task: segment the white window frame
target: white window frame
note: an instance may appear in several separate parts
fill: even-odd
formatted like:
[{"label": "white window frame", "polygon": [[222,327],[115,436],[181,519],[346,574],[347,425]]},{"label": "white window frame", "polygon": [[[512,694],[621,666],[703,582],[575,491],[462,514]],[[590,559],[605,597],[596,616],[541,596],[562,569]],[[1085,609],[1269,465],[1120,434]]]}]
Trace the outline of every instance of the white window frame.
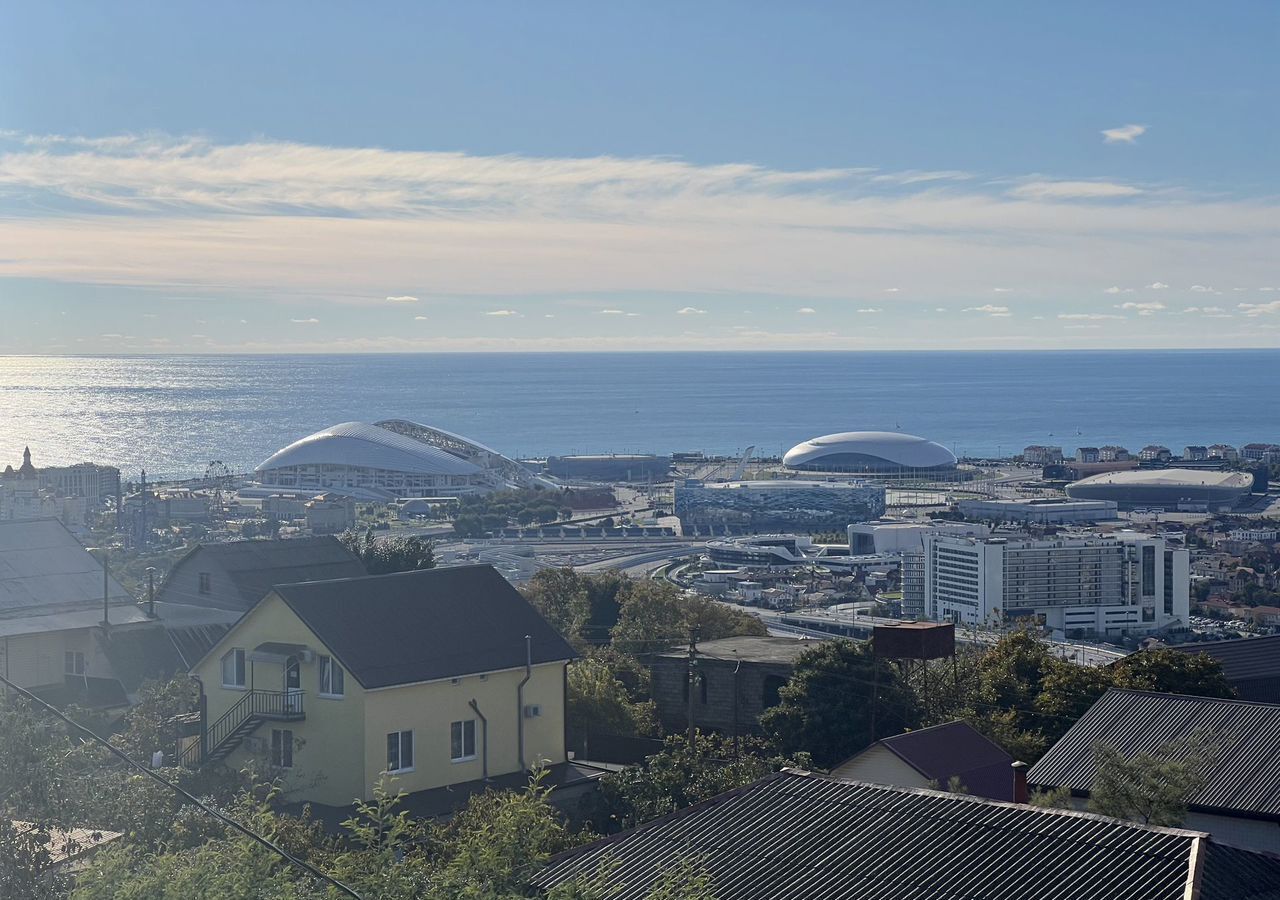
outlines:
[{"label": "white window frame", "polygon": [[[385,770],[388,774],[400,774],[413,772],[415,768],[415,761],[414,756],[415,748],[414,733],[412,729],[407,729],[388,733],[388,753],[387,766]],[[390,749],[390,740],[394,735],[396,739],[396,760],[398,768],[391,768]],[[408,735],[408,765],[404,765],[405,759],[405,735]]]},{"label": "white window frame", "polygon": [[[452,763],[468,762],[477,758],[475,718],[452,722],[450,728],[450,759]],[[454,755],[455,737],[455,730],[458,736],[457,742],[461,755]],[[468,734],[470,738],[470,754],[467,753],[467,744]]]},{"label": "white window frame", "polygon": [[87,660],[83,651],[73,650],[66,650],[64,653],[64,674],[67,675],[81,677],[85,676],[87,672]]},{"label": "white window frame", "polygon": [[[270,749],[272,766],[281,769],[292,769],[294,765],[293,731],[289,729],[271,729],[271,745]],[[279,757],[277,762],[277,751],[279,751]]]},{"label": "white window frame", "polygon": [[[320,654],[317,658],[317,672],[319,685],[318,696],[329,699],[343,699],[345,695],[345,671],[339,662],[331,656]],[[334,674],[336,670],[338,691],[333,690]]]},{"label": "white window frame", "polygon": [[[246,690],[247,674],[247,662],[245,648],[234,647],[227,651],[220,659],[220,672],[222,680],[222,687],[227,689]],[[236,661],[235,665],[242,680],[238,683],[226,681],[226,666],[228,657],[233,657]]]}]

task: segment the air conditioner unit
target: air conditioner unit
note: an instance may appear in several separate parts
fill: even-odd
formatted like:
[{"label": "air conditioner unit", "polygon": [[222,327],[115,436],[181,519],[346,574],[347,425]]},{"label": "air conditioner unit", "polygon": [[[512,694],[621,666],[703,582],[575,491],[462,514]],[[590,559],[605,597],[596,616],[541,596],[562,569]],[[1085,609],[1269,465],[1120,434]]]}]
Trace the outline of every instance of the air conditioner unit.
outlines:
[{"label": "air conditioner unit", "polygon": [[299,660],[304,663],[311,663],[314,659],[314,651],[307,649],[303,649],[298,654]]},{"label": "air conditioner unit", "polygon": [[536,718],[541,716],[541,706],[538,704],[532,704],[524,706],[524,718]]}]

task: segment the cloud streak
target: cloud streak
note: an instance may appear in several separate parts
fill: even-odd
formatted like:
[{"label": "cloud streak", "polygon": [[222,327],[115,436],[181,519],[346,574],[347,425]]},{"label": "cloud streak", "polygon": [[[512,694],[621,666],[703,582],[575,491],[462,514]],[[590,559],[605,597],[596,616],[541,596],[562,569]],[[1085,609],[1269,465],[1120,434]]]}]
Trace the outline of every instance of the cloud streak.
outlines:
[{"label": "cloud streak", "polygon": [[1147,126],[1138,124],[1129,124],[1114,128],[1101,130],[1105,143],[1121,143],[1132,144],[1147,131]]}]

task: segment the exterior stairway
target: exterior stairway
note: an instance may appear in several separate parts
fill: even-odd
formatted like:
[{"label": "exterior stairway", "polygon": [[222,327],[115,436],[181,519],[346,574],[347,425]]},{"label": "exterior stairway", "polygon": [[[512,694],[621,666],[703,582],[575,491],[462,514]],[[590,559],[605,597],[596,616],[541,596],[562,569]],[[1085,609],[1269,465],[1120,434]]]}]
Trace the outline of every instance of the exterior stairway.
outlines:
[{"label": "exterior stairway", "polygon": [[180,755],[181,765],[195,767],[224,760],[232,752],[265,721],[297,722],[305,719],[302,691],[279,691],[249,690],[221,717],[204,731],[200,739],[188,746]]}]

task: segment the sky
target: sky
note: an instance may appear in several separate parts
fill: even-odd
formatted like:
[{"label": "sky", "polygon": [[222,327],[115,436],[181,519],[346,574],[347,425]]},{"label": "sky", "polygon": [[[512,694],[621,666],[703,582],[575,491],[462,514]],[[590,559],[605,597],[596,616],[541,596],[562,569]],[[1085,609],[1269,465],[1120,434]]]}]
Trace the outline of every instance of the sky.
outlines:
[{"label": "sky", "polygon": [[0,353],[181,353],[505,350],[1012,349],[1280,346],[1280,5],[1273,2],[885,3],[591,3],[85,2],[0,0]]}]

